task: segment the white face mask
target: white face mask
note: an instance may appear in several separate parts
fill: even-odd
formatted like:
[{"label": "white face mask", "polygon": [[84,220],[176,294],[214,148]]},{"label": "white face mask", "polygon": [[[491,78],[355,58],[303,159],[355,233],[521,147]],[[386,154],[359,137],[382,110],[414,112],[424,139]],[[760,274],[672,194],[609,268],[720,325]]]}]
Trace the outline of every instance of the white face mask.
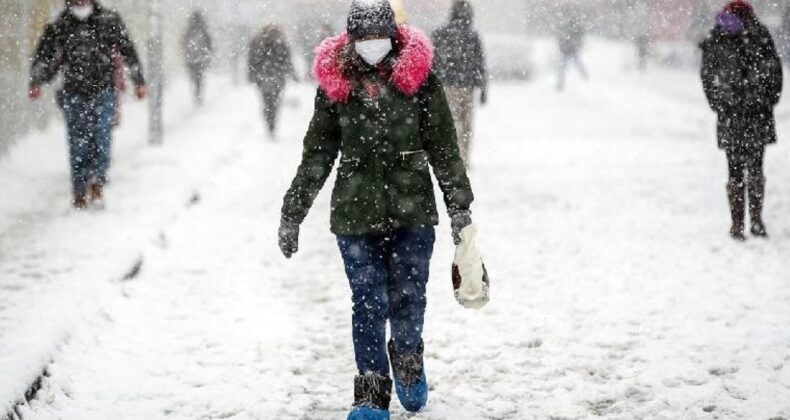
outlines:
[{"label": "white face mask", "polygon": [[76,18],[82,21],[87,20],[93,13],[93,5],[89,5],[85,6],[71,6],[70,11]]},{"label": "white face mask", "polygon": [[392,50],[392,40],[388,38],[384,39],[377,39],[365,41],[359,41],[355,42],[355,50],[365,62],[372,66],[378,65]]}]

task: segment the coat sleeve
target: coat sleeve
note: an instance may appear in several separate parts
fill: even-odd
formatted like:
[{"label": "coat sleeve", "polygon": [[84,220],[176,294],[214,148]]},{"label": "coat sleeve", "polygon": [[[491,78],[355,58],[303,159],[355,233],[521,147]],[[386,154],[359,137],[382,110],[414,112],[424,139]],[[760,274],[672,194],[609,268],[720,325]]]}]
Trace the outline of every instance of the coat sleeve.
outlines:
[{"label": "coat sleeve", "polygon": [[443,193],[445,203],[449,212],[460,210],[468,210],[474,198],[471,186],[464,163],[461,158],[457,142],[457,135],[452,115],[441,83],[435,75],[431,74],[423,89],[421,99],[420,131],[424,146],[429,155],[429,159],[440,188]]},{"label": "coat sleeve", "polygon": [[285,76],[287,77],[298,78],[296,71],[293,61],[293,58],[291,48],[285,43],[283,47],[284,49],[284,64]]},{"label": "coat sleeve", "polygon": [[435,48],[435,52],[433,68],[434,72],[441,78],[446,76],[445,72],[447,67],[446,64],[446,56],[445,45],[441,30],[438,29],[433,32],[431,36],[433,44]]},{"label": "coat sleeve", "polygon": [[718,65],[716,62],[715,55],[711,49],[710,40],[706,40],[701,44],[702,54],[701,78],[704,92],[711,108],[715,111],[720,112],[722,104],[720,104],[718,92],[718,82],[716,76],[716,69]]},{"label": "coat sleeve", "polygon": [[301,162],[291,186],[285,196],[282,211],[282,217],[294,223],[301,224],[305,219],[317,196],[330,174],[339,153],[341,132],[338,112],[335,107],[320,89],[315,100],[315,110],[307,133],[304,140],[304,148]]},{"label": "coat sleeve", "polygon": [[116,15],[112,20],[110,31],[113,33],[117,50],[122,56],[130,74],[132,80],[136,86],[143,86],[146,84],[140,60],[134,44],[131,39],[125,24],[120,16]]},{"label": "coat sleeve", "polygon": [[781,98],[783,86],[783,69],[782,62],[769,31],[767,29],[762,40],[763,50],[762,56],[766,62],[766,67],[764,71],[760,72],[761,86],[765,86],[767,98],[771,106],[776,106]]},{"label": "coat sleeve", "polygon": [[484,46],[481,38],[479,34],[476,34],[475,49],[475,58],[477,65],[477,71],[476,78],[477,86],[483,89],[487,89],[488,81],[488,71]]},{"label": "coat sleeve", "polygon": [[256,66],[257,62],[257,42],[254,38],[248,45],[247,64],[248,81],[254,82],[256,78],[257,74],[257,70]]},{"label": "coat sleeve", "polygon": [[58,28],[56,24],[50,24],[45,27],[44,33],[36,49],[31,67],[30,76],[30,84],[33,86],[40,86],[50,82],[54,79],[58,72],[60,67],[60,56],[62,47],[59,43],[58,32]]},{"label": "coat sleeve", "polygon": [[207,27],[203,27],[203,32],[207,43],[206,47],[209,52],[213,52],[214,50],[214,41]]}]

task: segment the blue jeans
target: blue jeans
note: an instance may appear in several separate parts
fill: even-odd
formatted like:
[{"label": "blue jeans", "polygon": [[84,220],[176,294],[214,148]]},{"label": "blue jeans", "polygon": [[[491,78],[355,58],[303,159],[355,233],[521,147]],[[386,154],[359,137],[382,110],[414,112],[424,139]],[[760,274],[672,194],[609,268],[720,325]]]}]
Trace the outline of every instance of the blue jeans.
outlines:
[{"label": "blue jeans", "polygon": [[388,377],[390,372],[386,342],[386,326],[389,321],[396,352],[406,354],[415,352],[421,343],[426,305],[426,288],[435,238],[434,227],[423,228],[398,230],[387,236],[338,236],[338,242],[352,290],[353,312],[352,322],[356,362],[360,375],[371,371]]},{"label": "blue jeans", "polygon": [[115,112],[116,100],[115,93],[111,90],[106,90],[94,95],[84,95],[65,92],[63,99],[63,107],[66,119],[70,158],[70,165],[73,191],[75,196],[84,196],[91,180],[103,186],[107,181],[107,174],[110,164],[112,140],[112,124]]}]

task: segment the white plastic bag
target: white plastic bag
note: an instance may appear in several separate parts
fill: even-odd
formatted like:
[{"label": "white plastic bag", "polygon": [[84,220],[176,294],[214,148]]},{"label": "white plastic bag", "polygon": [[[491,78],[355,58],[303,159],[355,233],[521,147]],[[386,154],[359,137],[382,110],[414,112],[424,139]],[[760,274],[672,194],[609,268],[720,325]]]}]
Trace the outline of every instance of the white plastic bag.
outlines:
[{"label": "white plastic bag", "polygon": [[456,249],[454,261],[452,268],[452,275],[455,298],[464,307],[470,309],[482,309],[490,299],[489,293],[490,283],[483,261],[476,245],[477,230],[473,224],[463,229],[460,235],[461,241]]}]

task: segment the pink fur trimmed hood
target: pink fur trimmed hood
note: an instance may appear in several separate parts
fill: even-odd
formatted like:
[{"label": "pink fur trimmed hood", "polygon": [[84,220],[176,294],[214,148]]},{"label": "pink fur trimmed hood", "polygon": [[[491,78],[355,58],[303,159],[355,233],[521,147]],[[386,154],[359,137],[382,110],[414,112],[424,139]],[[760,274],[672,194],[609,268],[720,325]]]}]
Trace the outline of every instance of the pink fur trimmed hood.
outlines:
[{"label": "pink fur trimmed hood", "polygon": [[[396,59],[390,80],[391,84],[405,95],[412,96],[416,94],[428,78],[433,65],[434,51],[432,44],[422,32],[406,25],[399,25],[398,30],[398,40],[402,47],[399,55]],[[314,76],[329,99],[334,102],[344,103],[348,101],[352,87],[351,81],[345,76],[340,59],[340,54],[344,47],[351,42],[350,37],[345,32],[337,36],[326,39],[316,50],[316,57],[313,70]]]}]

